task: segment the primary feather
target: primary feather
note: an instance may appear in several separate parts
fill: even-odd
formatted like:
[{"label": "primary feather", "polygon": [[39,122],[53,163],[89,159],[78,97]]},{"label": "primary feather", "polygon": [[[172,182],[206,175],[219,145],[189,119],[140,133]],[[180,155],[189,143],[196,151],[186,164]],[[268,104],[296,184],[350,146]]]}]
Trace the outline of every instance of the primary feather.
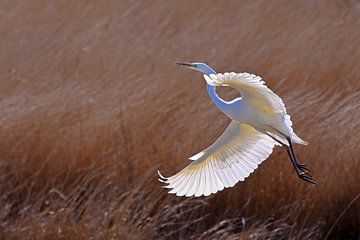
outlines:
[{"label": "primary feather", "polygon": [[226,188],[234,186],[237,182],[242,181],[252,173],[257,168],[259,164],[267,158],[271,153],[275,143],[271,138],[259,132],[247,124],[240,124],[235,121],[232,121],[222,135],[208,148],[190,158],[193,162],[178,173],[171,177],[166,178],[160,175],[163,182],[167,184],[164,188],[170,188],[169,193],[173,193],[179,196],[207,196],[222,190]]}]

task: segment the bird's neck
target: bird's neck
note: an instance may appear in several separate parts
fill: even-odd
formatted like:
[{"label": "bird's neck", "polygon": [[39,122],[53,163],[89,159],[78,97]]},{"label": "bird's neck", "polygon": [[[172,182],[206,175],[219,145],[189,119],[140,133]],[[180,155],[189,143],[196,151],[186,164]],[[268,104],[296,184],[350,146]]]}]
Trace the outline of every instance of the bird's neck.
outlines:
[{"label": "bird's neck", "polygon": [[[207,84],[207,90],[209,95],[211,99],[215,104],[223,113],[226,108],[227,104],[227,102],[220,98],[216,92],[216,87],[211,85]],[[202,72],[208,76],[209,76],[212,74],[216,74],[216,71],[210,67],[209,67]]]},{"label": "bird's neck", "polygon": [[[211,99],[219,109],[220,110],[225,113],[226,109],[227,109],[228,103],[224,100],[220,98],[216,92],[216,87],[211,85],[207,84],[207,90],[209,95]],[[202,72],[206,75],[209,76],[212,74],[216,74],[216,71],[210,67],[208,65],[206,70],[205,68]]]},{"label": "bird's neck", "polygon": [[228,105],[228,103],[224,100],[220,98],[216,92],[216,87],[211,85],[207,84],[207,90],[209,95],[211,99],[220,110],[224,112],[224,111]]}]

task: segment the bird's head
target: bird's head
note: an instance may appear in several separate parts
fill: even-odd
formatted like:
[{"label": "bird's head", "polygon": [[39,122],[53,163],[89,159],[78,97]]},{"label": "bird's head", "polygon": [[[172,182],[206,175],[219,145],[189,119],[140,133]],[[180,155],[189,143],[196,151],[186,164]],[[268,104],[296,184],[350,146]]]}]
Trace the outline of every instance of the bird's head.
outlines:
[{"label": "bird's head", "polygon": [[217,73],[210,67],[206,64],[205,63],[201,63],[193,62],[195,63],[183,62],[175,62],[176,64],[181,65],[186,67],[200,72],[206,75],[215,74]]}]

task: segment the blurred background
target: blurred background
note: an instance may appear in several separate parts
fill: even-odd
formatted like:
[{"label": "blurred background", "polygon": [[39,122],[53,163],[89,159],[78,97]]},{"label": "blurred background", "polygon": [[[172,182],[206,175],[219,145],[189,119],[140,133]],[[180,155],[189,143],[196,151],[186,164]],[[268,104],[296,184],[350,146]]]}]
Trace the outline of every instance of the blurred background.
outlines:
[{"label": "blurred background", "polygon": [[[360,139],[360,2],[355,0],[309,1],[109,1],[32,0],[28,1],[0,1],[0,239],[344,239],[360,239],[360,148],[358,144]],[[246,181],[207,198],[180,198],[166,193],[157,180],[156,171],[159,167],[166,176],[172,175],[190,162],[186,159],[210,145],[225,129],[229,121],[210,101],[201,75],[176,66],[173,61],[204,61],[218,71],[250,72],[262,76],[269,87],[282,97],[292,118],[295,131],[310,145],[294,147],[299,161],[308,164],[318,185],[306,184],[298,179],[284,151],[279,148]],[[226,100],[238,95],[232,89],[221,89],[220,94]]]}]

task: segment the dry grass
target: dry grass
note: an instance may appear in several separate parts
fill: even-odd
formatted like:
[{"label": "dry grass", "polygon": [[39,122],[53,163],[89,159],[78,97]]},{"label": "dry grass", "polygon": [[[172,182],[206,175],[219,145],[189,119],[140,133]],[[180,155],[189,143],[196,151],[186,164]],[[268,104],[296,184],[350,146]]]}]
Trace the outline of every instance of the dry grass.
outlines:
[{"label": "dry grass", "polygon": [[[0,1],[0,112],[0,239],[240,239],[277,239],[358,238],[360,226],[360,171],[358,142],[360,138],[360,50],[356,47],[360,34],[360,4],[356,1],[263,1],[213,1],[180,1],[143,3],[135,1],[25,1]],[[228,120],[214,108],[207,96],[201,76],[170,64],[176,60],[195,60],[207,62],[219,71],[248,71],[261,75],[272,89],[284,98],[299,136],[310,142],[309,146],[295,146],[298,158],[309,165],[319,185],[313,186],[302,183],[296,177],[284,152],[279,149],[245,182],[208,198],[188,199],[167,195],[156,180],[155,170],[160,167],[167,174],[174,173],[187,163],[187,157],[209,145],[224,129]],[[225,90],[220,93],[226,98],[234,96],[234,92]]]}]

